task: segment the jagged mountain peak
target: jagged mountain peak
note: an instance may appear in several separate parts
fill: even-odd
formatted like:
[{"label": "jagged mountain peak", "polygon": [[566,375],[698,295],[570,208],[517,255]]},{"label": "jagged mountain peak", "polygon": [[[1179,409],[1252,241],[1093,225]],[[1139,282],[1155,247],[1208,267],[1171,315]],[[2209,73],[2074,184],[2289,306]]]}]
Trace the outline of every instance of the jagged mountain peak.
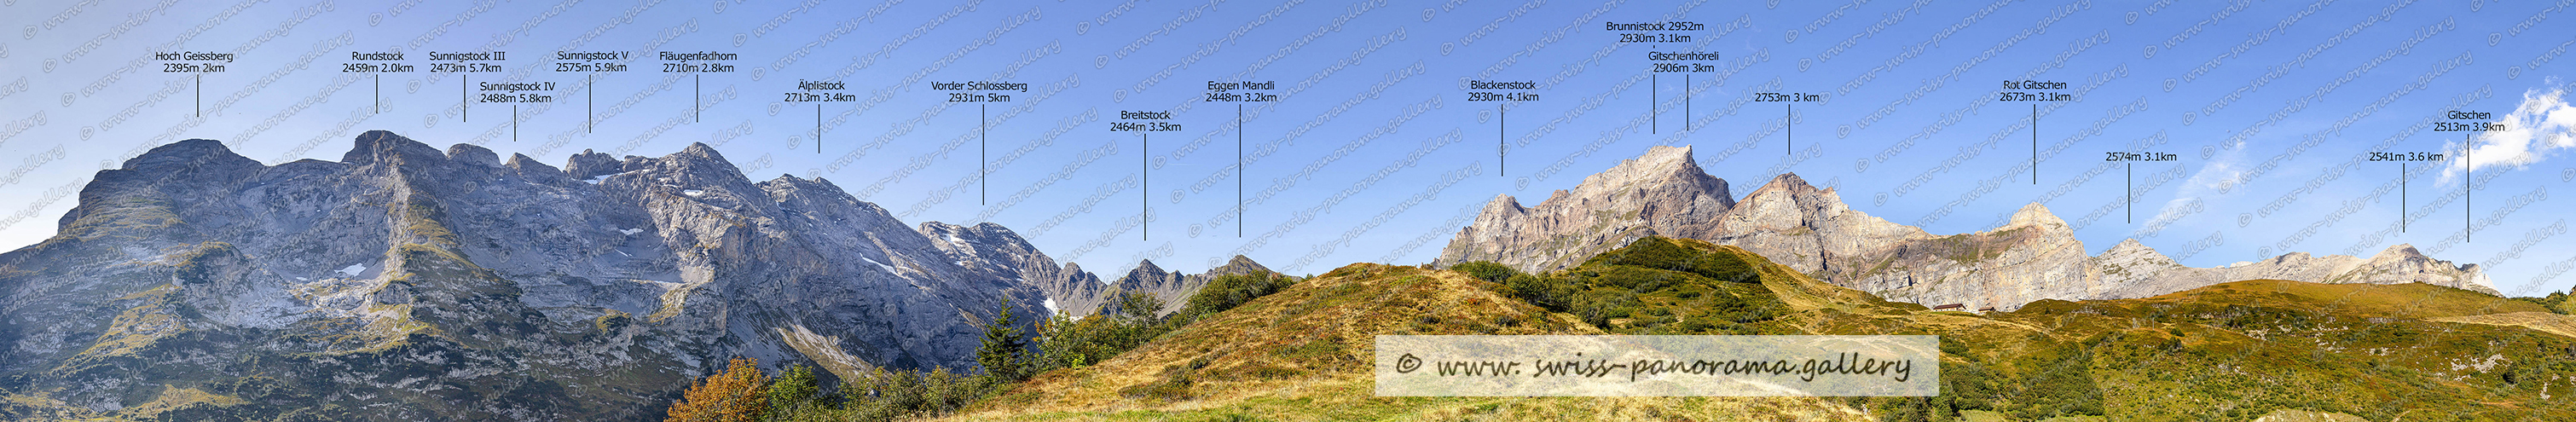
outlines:
[{"label": "jagged mountain peak", "polygon": [[679,151],[659,157],[645,160],[649,162],[657,161],[663,163],[686,166],[717,166],[726,171],[739,174],[732,164],[710,146],[702,143],[694,143]]},{"label": "jagged mountain peak", "polygon": [[1806,196],[1806,193],[1821,193],[1820,189],[1810,183],[1806,183],[1806,178],[1798,178],[1798,172],[1780,172],[1780,175],[1772,175],[1772,179],[1762,184],[1762,188],[1754,188],[1754,193],[1744,193],[1744,201],[1750,201],[1758,196]]},{"label": "jagged mountain peak", "polygon": [[[1747,195],[1740,201],[1728,203],[1728,213],[1744,218],[1745,222],[1764,227],[1786,227],[1807,225],[1819,220],[1829,219],[1849,209],[1833,191],[1818,189],[1794,173],[1780,173]],[[1671,233],[1682,236],[1696,236],[1698,233]]]},{"label": "jagged mountain peak", "polygon": [[1145,275],[1160,276],[1169,274],[1170,272],[1160,267],[1149,259],[1144,259],[1128,273],[1128,277],[1135,277],[1141,275]]},{"label": "jagged mountain peak", "polygon": [[461,164],[488,167],[496,167],[500,165],[497,154],[491,150],[480,146],[463,143],[453,144],[447,151],[446,155],[451,161]]},{"label": "jagged mountain peak", "polygon": [[1232,267],[1247,267],[1264,268],[1258,263],[1243,255],[1235,255],[1219,268]]},{"label": "jagged mountain peak", "polygon": [[1706,176],[1705,172],[1697,166],[1691,155],[1691,147],[1686,145],[1681,147],[1659,146],[1650,147],[1647,153],[1635,158],[1624,159],[1610,169],[1587,176],[1581,185],[1588,186],[1609,184],[1614,186],[1642,181],[1692,175]]},{"label": "jagged mountain peak", "polygon": [[2127,238],[2106,250],[2106,254],[2114,251],[2127,252],[2141,251],[2152,252],[2156,252],[2153,248],[2146,245],[2134,238]]},{"label": "jagged mountain peak", "polygon": [[2124,264],[2131,263],[2149,263],[2174,265],[2175,261],[2152,247],[2145,245],[2133,237],[2116,244],[2096,257],[2105,260],[2117,261]]},{"label": "jagged mountain peak", "polygon": [[1641,162],[1663,162],[1678,161],[1687,163],[1694,160],[1691,155],[1694,147],[1688,144],[1679,146],[1666,146],[1662,145],[1650,146],[1645,154],[1634,160]]},{"label": "jagged mountain peak", "polygon": [[1706,174],[1697,165],[1692,154],[1692,147],[1688,145],[1678,146],[1651,146],[1645,154],[1636,158],[1624,160],[1619,166],[1613,168],[1611,172],[1626,171],[1650,174]]},{"label": "jagged mountain peak", "polygon": [[523,154],[517,153],[513,153],[511,157],[503,163],[503,166],[524,171],[531,171],[542,170],[561,173],[561,170],[553,166],[545,164],[533,158]]},{"label": "jagged mountain peak", "polygon": [[1508,194],[1498,194],[1491,200],[1487,204],[1484,208],[1484,212],[1488,214],[1501,213],[1509,213],[1516,214],[1522,212],[1525,208],[1521,206],[1515,198]]},{"label": "jagged mountain peak", "polygon": [[2372,256],[2372,260],[2389,259],[2403,259],[2424,258],[2428,257],[2421,253],[2419,249],[2408,243],[2400,243],[2389,246],[2379,253]]},{"label": "jagged mountain peak", "polygon": [[1545,206],[1570,199],[1578,201],[1595,200],[1616,195],[1638,195],[1671,197],[1684,200],[1704,196],[1715,200],[1718,205],[1731,207],[1734,200],[1726,181],[1709,175],[1694,162],[1690,147],[1652,146],[1647,153],[1636,158],[1623,160],[1610,169],[1587,176],[1573,190],[1555,190],[1540,206]]},{"label": "jagged mountain peak", "polygon": [[723,156],[712,147],[702,142],[693,142],[674,155],[675,156],[686,156],[694,158],[699,158],[717,161],[724,161],[730,164]]},{"label": "jagged mountain peak", "polygon": [[393,160],[400,162],[410,162],[414,160],[425,160],[430,162],[447,161],[447,155],[429,145],[385,130],[370,130],[356,137],[353,149],[344,154],[341,162],[352,165],[368,165]]},{"label": "jagged mountain peak", "polygon": [[582,152],[574,154],[567,158],[567,163],[563,168],[569,177],[576,179],[587,179],[598,176],[619,173],[625,171],[621,162],[608,154],[600,153],[585,148]]},{"label": "jagged mountain peak", "polygon": [[[1733,224],[1744,225],[1738,229],[1766,228],[1781,229],[1796,227],[1816,228],[1817,224],[1843,216],[1849,209],[1834,190],[1816,188],[1794,173],[1781,173],[1750,193],[1728,210]],[[1706,235],[1707,231],[1697,232],[1676,232],[1672,234],[1688,237]]]},{"label": "jagged mountain peak", "polygon": [[502,168],[526,180],[543,184],[555,184],[571,180],[565,172],[553,166],[545,164],[525,155],[513,153],[511,158],[502,164]]},{"label": "jagged mountain peak", "polygon": [[749,179],[735,166],[712,148],[702,143],[694,143],[681,151],[655,158],[645,158],[640,160],[630,159],[625,167],[629,171],[639,170],[637,163],[641,163],[641,169],[649,169],[673,173],[672,177],[707,178],[722,179],[729,183],[734,182],[749,184]]},{"label": "jagged mountain peak", "polygon": [[236,154],[219,141],[203,139],[190,139],[156,147],[123,163],[123,169],[131,170],[180,166],[194,166],[206,163],[219,163],[227,165],[259,165],[256,161]]},{"label": "jagged mountain peak", "polygon": [[2169,257],[2133,238],[2124,240],[2092,258],[2093,266],[2102,273],[2106,284],[2115,289],[2122,288],[2130,288],[2143,280],[2149,280],[2163,271],[2181,267],[2178,263]]},{"label": "jagged mountain peak", "polygon": [[[2389,247],[2361,263],[2359,267],[2346,277],[2360,278],[2381,277],[2388,275],[2435,274],[2431,281],[2435,284],[2494,294],[2500,293],[2479,264],[2471,263],[2457,264],[2427,256],[2411,244],[2401,243]],[[2427,278],[2416,275],[2416,279]]]}]

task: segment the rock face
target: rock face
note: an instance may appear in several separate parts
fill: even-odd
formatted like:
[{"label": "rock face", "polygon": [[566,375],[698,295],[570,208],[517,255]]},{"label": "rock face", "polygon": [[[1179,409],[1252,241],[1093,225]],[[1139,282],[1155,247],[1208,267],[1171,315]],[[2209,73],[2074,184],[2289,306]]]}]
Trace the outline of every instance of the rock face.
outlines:
[{"label": "rock face", "polygon": [[[1081,301],[1097,297],[1104,285],[1095,275],[1082,271],[1077,264],[1059,265],[1015,233],[998,224],[983,223],[971,228],[936,222],[927,222],[919,225],[918,231],[926,237],[952,262],[970,267],[973,273],[971,279],[982,280],[995,289],[1034,288],[1038,296],[1015,296],[1022,298],[1039,297],[1041,301],[1032,309],[1050,312],[1056,309],[1094,309],[1098,304]],[[1021,319],[1033,321],[1045,313],[1032,314],[1022,313],[1029,316]]]},{"label": "rock face", "polygon": [[1727,211],[1737,206],[1725,181],[1709,176],[1690,159],[1689,148],[1656,147],[1641,158],[1624,161],[1612,170],[1589,176],[1572,191],[1560,190],[1534,208],[1525,208],[1509,195],[1499,195],[1487,204],[1479,217],[1442,251],[1440,262],[1495,261],[1526,270],[1551,270],[1576,266],[1581,260],[1625,245],[1629,241],[1651,235],[1693,237],[1685,233],[1705,233]]},{"label": "rock face", "polygon": [[1737,246],[1837,285],[1868,291],[1892,300],[2008,310],[2038,299],[2083,300],[2149,297],[2218,283],[2251,279],[2279,279],[2326,283],[2423,283],[2496,293],[2479,267],[2431,259],[2402,244],[2369,259],[2294,253],[2262,262],[2219,268],[2186,268],[2130,239],[2097,257],[2087,255],[2069,226],[2037,203],[2022,207],[2005,226],[1982,232],[1939,236],[1850,209],[1831,188],[1819,190],[1793,174],[1780,175],[1738,201],[1729,199],[1726,182],[1705,174],[1690,158],[1691,148],[1655,146],[1644,155],[1587,178],[1571,191],[1560,190],[1535,207],[1523,207],[1509,195],[1499,196],[1443,250],[1435,265],[1445,266],[1468,261],[1493,261],[1533,273],[1573,267],[1583,259],[1649,235],[1691,238]]},{"label": "rock face", "polygon": [[463,144],[442,151],[386,131],[364,133],[339,162],[303,160],[270,167],[235,154],[214,140],[190,140],[162,146],[97,175],[51,240],[0,255],[0,323],[1,413],[15,418],[140,417],[200,420],[228,414],[262,421],[290,414],[333,420],[631,420],[656,418],[691,380],[721,367],[730,356],[756,357],[771,367],[807,361],[844,375],[869,366],[971,370],[982,322],[1007,303],[1020,315],[1038,316],[1056,295],[1096,295],[1107,286],[1072,265],[1061,266],[1001,225],[906,224],[823,179],[749,180],[711,148],[696,144],[668,156],[615,158],[585,150],[559,170],[518,154],[502,162],[489,149]]}]

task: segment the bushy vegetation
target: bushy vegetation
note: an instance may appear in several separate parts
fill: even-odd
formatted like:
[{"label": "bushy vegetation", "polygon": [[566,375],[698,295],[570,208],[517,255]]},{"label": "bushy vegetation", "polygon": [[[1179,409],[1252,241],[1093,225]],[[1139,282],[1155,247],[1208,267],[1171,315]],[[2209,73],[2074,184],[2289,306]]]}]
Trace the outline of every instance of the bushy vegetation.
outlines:
[{"label": "bushy vegetation", "polygon": [[1051,317],[1040,326],[1041,333],[1036,360],[1041,368],[1052,369],[1090,366],[1138,346],[1168,331],[1165,321],[1157,316],[1157,311],[1166,305],[1153,295],[1122,292],[1113,295],[1102,310],[1112,312],[1076,318],[1060,313]]},{"label": "bushy vegetation", "polygon": [[2552,312],[2560,314],[2576,314],[2576,307],[2568,303],[2572,297],[2569,292],[2552,292],[2543,297],[2518,297],[2513,299],[2541,305]]},{"label": "bushy vegetation", "polygon": [[775,420],[802,421],[875,421],[930,417],[947,414],[1008,387],[1012,383],[985,374],[969,375],[956,373],[940,368],[929,371],[891,371],[880,368],[872,368],[859,378],[841,383],[838,406],[832,406],[835,398],[827,397],[809,410]]},{"label": "bushy vegetation", "polygon": [[1278,292],[1294,284],[1297,280],[1271,273],[1262,272],[1254,274],[1241,274],[1218,276],[1189,298],[1182,309],[1173,315],[1173,319],[1184,325],[1191,321],[1238,307],[1250,300]]},{"label": "bushy vegetation", "polygon": [[993,397],[1034,376],[1056,369],[1088,366],[1116,356],[1190,323],[1288,288],[1299,279],[1268,273],[1219,276],[1190,297],[1182,309],[1167,316],[1157,314],[1166,304],[1150,294],[1118,292],[1096,314],[1076,319],[1061,312],[1040,323],[1034,337],[1017,330],[1017,319],[1006,303],[987,324],[982,345],[975,354],[982,371],[966,375],[940,367],[929,370],[889,370],[872,366],[855,378],[842,380],[837,390],[824,388],[824,379],[809,366],[798,365],[785,369],[774,382],[762,377],[755,360],[737,359],[729,370],[708,376],[671,408],[670,421],[869,421],[927,418],[948,414],[977,401]]}]

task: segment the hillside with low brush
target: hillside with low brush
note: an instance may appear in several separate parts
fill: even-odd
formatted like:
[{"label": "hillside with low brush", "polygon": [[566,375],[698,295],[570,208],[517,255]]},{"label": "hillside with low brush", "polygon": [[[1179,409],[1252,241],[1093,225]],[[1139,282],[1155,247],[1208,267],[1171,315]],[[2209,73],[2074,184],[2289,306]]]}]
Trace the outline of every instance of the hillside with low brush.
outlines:
[{"label": "hillside with low brush", "polygon": [[[948,417],[963,420],[1336,420],[1369,419],[1506,420],[2184,420],[2576,420],[2576,339],[2564,335],[2567,320],[2540,305],[2461,289],[2420,284],[2324,284],[2276,280],[2236,281],[2147,298],[2086,301],[2041,300],[2007,313],[1936,311],[1821,282],[1738,247],[1649,236],[1553,273],[1526,274],[1502,265],[1463,262],[1448,271],[1361,263],[1344,267],[1191,324],[1096,365],[1050,371]],[[1942,396],[1897,398],[1671,398],[1375,397],[1371,369],[1373,336],[1409,334],[1727,334],[1942,335]]]}]

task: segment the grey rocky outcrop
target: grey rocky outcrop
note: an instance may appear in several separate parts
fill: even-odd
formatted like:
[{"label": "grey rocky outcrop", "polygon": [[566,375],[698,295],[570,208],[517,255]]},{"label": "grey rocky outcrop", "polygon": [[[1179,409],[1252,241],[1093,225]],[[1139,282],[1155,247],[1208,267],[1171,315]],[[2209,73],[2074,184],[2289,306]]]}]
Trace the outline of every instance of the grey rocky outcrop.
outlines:
[{"label": "grey rocky outcrop", "polygon": [[1493,261],[1528,270],[1549,270],[1577,266],[1582,260],[1649,235],[1688,237],[1703,232],[1737,204],[1724,181],[1708,175],[1689,158],[1689,149],[1658,147],[1641,158],[1627,160],[1611,170],[1589,176],[1571,191],[1559,190],[1535,207],[1524,207],[1509,195],[1499,195],[1487,203],[1481,215],[1442,251],[1440,262]]},{"label": "grey rocky outcrop", "polygon": [[1823,280],[1900,301],[2010,310],[2037,299],[2075,300],[2149,297],[2213,284],[2250,279],[2279,279],[2326,283],[2425,283],[2495,294],[2480,268],[2427,258],[2408,245],[2397,245],[2369,259],[2292,253],[2261,262],[2217,268],[2187,268],[2130,239],[2098,256],[2088,256],[2068,224],[2037,203],[2024,206],[2003,226],[1981,232],[1939,236],[1850,209],[1833,189],[1817,189],[1792,173],[1780,175],[1737,201],[1728,196],[1727,183],[1705,173],[1691,158],[1691,148],[1655,146],[1640,157],[1587,177],[1572,190],[1559,190],[1536,206],[1524,207],[1509,195],[1497,196],[1468,227],[1463,228],[1433,263],[1443,266],[1470,261],[1493,261],[1533,273],[1572,267],[1584,259],[1642,237],[1656,235],[1699,239],[1740,247]]},{"label": "grey rocky outcrop", "polygon": [[1111,288],[1073,265],[1060,265],[1000,225],[906,224],[826,180],[784,176],[755,182],[703,143],[660,157],[614,157],[586,150],[558,169],[521,154],[502,161],[490,149],[459,144],[444,151],[385,131],[370,131],[338,161],[302,160],[268,167],[206,139],[163,145],[97,175],[51,240],[0,255],[0,365],[14,398],[103,413],[139,405],[177,387],[242,401],[198,410],[260,419],[290,413],[340,420],[630,420],[655,418],[692,379],[722,368],[729,357],[757,357],[769,367],[808,361],[845,376],[871,366],[972,371],[982,323],[1006,303],[1031,324],[1058,295],[1095,302],[1056,305],[1094,308],[1100,292]]}]

